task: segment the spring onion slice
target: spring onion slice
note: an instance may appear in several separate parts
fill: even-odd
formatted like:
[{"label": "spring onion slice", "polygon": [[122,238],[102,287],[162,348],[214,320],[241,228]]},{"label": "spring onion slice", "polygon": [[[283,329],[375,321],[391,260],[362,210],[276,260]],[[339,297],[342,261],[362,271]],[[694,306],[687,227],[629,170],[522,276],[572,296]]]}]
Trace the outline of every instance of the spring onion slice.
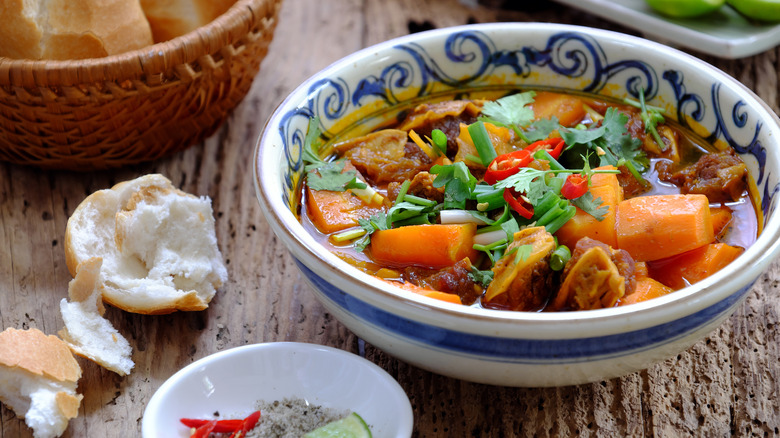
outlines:
[{"label": "spring onion slice", "polygon": [[478,121],[468,126],[467,128],[479,156],[482,165],[486,167],[497,157],[497,155],[486,128],[483,121]]},{"label": "spring onion slice", "polygon": [[456,224],[473,223],[479,225],[492,225],[495,221],[478,212],[467,210],[451,209],[453,210],[442,210],[440,213],[440,222],[443,224]]},{"label": "spring onion slice", "polygon": [[503,241],[506,243],[507,239],[507,234],[503,229],[499,230],[491,231],[486,233],[476,234],[473,239],[474,244],[483,245],[487,246],[496,242]]}]

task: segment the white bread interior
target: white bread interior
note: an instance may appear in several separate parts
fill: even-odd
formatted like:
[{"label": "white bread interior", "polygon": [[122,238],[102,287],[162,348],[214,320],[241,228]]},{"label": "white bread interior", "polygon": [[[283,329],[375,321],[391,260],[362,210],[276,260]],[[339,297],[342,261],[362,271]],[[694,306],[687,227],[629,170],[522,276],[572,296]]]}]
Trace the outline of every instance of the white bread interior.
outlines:
[{"label": "white bread interior", "polygon": [[67,343],[73,352],[123,376],[129,374],[134,365],[131,357],[132,353],[132,348],[129,343],[113,326],[108,320],[102,317],[105,311],[102,300],[102,294],[100,288],[100,271],[103,259],[95,257],[85,261],[79,266],[75,278],[69,282],[69,295],[70,301],[62,299],[60,307],[65,327],[57,333],[61,339]]},{"label": "white bread interior", "polygon": [[81,375],[81,370],[67,345],[56,336],[46,335],[38,329],[20,330],[9,328],[0,333],[0,400],[25,419],[26,424],[33,429],[34,438],[51,438],[59,436],[64,432],[70,419],[77,416],[82,396],[76,393],[77,382]]},{"label": "white bread interior", "polygon": [[168,179],[158,173],[117,184],[113,188],[98,191],[87,197],[76,209],[68,221],[65,236],[66,264],[74,277],[80,264],[92,257],[102,257],[101,286],[104,301],[127,311],[146,314],[162,314],[180,310],[202,310],[207,308],[216,291],[227,279],[227,271],[218,248],[211,202],[208,197],[197,197],[176,189]]},{"label": "white bread interior", "polygon": [[138,0],[1,0],[0,8],[0,56],[19,59],[43,59],[60,60],[94,58],[103,57],[145,47],[153,44],[151,29]]},{"label": "white bread interior", "polygon": [[159,42],[166,41],[185,34],[201,26],[208,24],[226,11],[234,4],[236,0],[141,0],[141,5],[151,27],[154,41]]}]

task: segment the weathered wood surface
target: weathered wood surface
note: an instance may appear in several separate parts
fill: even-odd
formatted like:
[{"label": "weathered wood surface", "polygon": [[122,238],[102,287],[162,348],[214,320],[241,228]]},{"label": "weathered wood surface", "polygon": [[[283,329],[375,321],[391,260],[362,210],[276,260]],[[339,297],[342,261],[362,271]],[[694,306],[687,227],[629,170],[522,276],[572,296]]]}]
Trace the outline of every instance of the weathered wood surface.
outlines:
[{"label": "weathered wood surface", "polygon": [[[634,33],[628,29],[549,2],[514,2],[516,11],[485,7],[471,8],[456,0],[286,0],[275,39],[250,94],[216,135],[182,153],[156,162],[110,172],[78,173],[40,170],[0,163],[0,318],[3,327],[36,327],[51,335],[62,327],[58,304],[67,292],[68,275],[62,244],[67,218],[86,195],[115,183],[151,172],[162,172],[185,191],[212,197],[221,249],[228,264],[230,279],[206,311],[158,316],[140,316],[109,308],[107,316],[134,347],[135,370],[125,379],[81,359],[84,375],[78,387],[84,398],[79,417],[71,421],[65,436],[138,436],[144,407],[159,385],[181,367],[218,350],[256,342],[304,340],[358,352],[358,339],[317,303],[284,248],[272,234],[257,205],[253,189],[251,159],[254,143],[268,116],[283,97],[307,77],[341,57],[366,46],[416,30],[477,22],[504,21],[549,21],[587,25]],[[780,327],[779,267],[776,263],[758,282],[736,314],[706,338],[679,356],[623,378],[582,386],[546,389],[502,388],[469,383],[438,376],[408,365],[367,345],[366,357],[384,368],[399,381],[413,402],[416,436],[604,436],[772,436],[780,434]],[[779,48],[743,60],[723,60],[694,53],[736,77],[778,111]],[[22,420],[3,406],[0,419],[3,437],[32,436]]]}]

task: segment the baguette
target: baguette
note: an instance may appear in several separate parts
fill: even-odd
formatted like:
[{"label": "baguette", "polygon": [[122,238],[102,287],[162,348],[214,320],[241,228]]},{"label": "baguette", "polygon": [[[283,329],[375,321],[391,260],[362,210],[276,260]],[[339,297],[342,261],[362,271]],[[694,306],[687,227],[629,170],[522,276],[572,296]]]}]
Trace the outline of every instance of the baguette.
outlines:
[{"label": "baguette", "polygon": [[111,188],[95,192],[82,201],[68,220],[65,235],[66,264],[74,277],[81,264],[92,257],[102,258],[100,287],[104,301],[129,312],[145,314],[163,314],[181,310],[202,310],[207,308],[216,291],[227,279],[227,271],[217,244],[214,219],[209,198],[193,196],[176,189],[168,179],[156,173],[118,184]]},{"label": "baguette", "polygon": [[144,47],[153,44],[151,29],[138,0],[3,0],[0,5],[0,56],[19,59],[43,59],[60,60],[94,58],[103,57]]},{"label": "baguette", "polygon": [[24,417],[26,424],[33,429],[34,438],[51,438],[62,435],[70,419],[76,417],[83,396],[76,393],[77,382],[81,376],[81,368],[66,344],[55,336],[46,335],[38,329],[20,330],[9,328],[0,333],[0,400],[20,416]]},{"label": "baguette", "polygon": [[62,299],[60,307],[65,327],[58,332],[61,339],[66,342],[74,353],[90,360],[122,376],[129,374],[134,365],[131,358],[132,348],[128,342],[112,325],[108,320],[102,317],[105,311],[102,300],[102,294],[100,290],[100,270],[103,260],[97,256],[86,261],[81,264],[75,277],[69,284],[69,295],[70,301]]},{"label": "baguette", "polygon": [[234,4],[236,0],[141,0],[141,5],[150,25],[154,41],[159,42],[166,41],[190,32],[209,23],[225,12]]}]

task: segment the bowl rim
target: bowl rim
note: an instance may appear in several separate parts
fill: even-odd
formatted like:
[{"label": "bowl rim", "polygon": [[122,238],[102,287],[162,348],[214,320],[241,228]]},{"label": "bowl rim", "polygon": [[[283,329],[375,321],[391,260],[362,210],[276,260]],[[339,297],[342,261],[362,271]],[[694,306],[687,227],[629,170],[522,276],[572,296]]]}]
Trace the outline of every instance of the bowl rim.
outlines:
[{"label": "bowl rim", "polygon": [[[780,252],[780,217],[774,213],[775,220],[768,221],[756,241],[739,256],[740,263],[724,269],[700,282],[669,295],[629,306],[576,312],[511,312],[439,302],[394,288],[337,258],[311,236],[284,204],[271,193],[265,182],[269,179],[259,177],[279,164],[266,162],[263,157],[278,158],[272,151],[278,146],[269,144],[269,128],[276,126],[283,111],[296,107],[299,97],[306,94],[311,84],[344,68],[370,58],[399,44],[432,40],[463,30],[494,32],[570,31],[584,34],[611,44],[632,45],[673,57],[699,71],[705,72],[720,82],[736,88],[756,104],[755,111],[763,114],[761,120],[773,120],[773,129],[780,131],[780,119],[756,94],[737,80],[711,64],[674,48],[642,38],[618,32],[566,24],[526,22],[474,24],[442,28],[394,38],[362,49],[338,60],[308,78],[285,97],[268,119],[255,145],[253,170],[256,193],[266,219],[292,255],[330,283],[336,284],[347,293],[386,310],[398,312],[413,319],[425,320],[427,324],[447,326],[463,331],[465,322],[488,333],[500,333],[495,324],[503,324],[503,329],[543,338],[586,337],[618,333],[629,324],[634,328],[646,328],[672,321],[706,308],[751,285]],[[573,333],[571,325],[587,323],[587,332]]]}]

